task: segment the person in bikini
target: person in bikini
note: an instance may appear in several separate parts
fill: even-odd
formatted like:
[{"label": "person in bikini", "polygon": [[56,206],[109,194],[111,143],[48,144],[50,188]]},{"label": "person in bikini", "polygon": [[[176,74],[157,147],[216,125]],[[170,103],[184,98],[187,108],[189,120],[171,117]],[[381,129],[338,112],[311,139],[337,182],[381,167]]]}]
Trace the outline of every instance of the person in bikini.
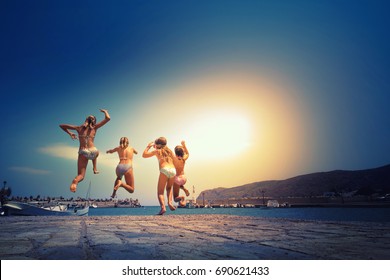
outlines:
[{"label": "person in bikini", "polygon": [[175,157],[173,157],[173,162],[176,170],[176,174],[174,178],[173,189],[173,193],[174,201],[179,203],[180,208],[181,207],[185,207],[186,205],[186,200],[184,196],[179,196],[180,189],[181,189],[185,192],[186,196],[189,196],[189,192],[184,186],[187,180],[186,175],[185,177],[184,171],[185,163],[189,156],[189,153],[185,144],[185,141],[181,141],[181,147],[180,145],[176,146],[174,150],[175,152]]},{"label": "person in bikini", "polygon": [[[83,180],[85,176],[87,166],[89,160],[92,160],[93,166],[93,170],[94,174],[98,174],[99,172],[97,169],[97,157],[99,156],[99,152],[94,143],[95,136],[98,129],[107,123],[110,119],[110,117],[107,110],[103,109],[99,110],[105,114],[105,119],[98,123],[96,123],[96,117],[91,115],[87,117],[83,125],[78,126],[65,124],[61,124],[60,127],[63,130],[74,140],[79,140],[78,164],[78,174],[73,180],[70,186],[70,192],[76,192],[77,188],[77,184]],[[75,130],[77,134],[70,132],[70,130]]]},{"label": "person in bikini", "polygon": [[[119,162],[116,168],[116,175],[117,177],[114,183],[114,188],[111,197],[114,198],[119,187],[122,187],[130,193],[133,193],[135,188],[134,183],[133,167],[132,165],[133,155],[138,153],[134,148],[129,146],[129,141],[127,137],[120,138],[119,146],[113,149],[107,151],[106,153],[112,153],[117,152],[119,157]],[[125,184],[122,180],[123,175],[125,178]]]},{"label": "person in bikini", "polygon": [[[172,211],[176,209],[173,203],[172,193],[172,189],[174,178],[176,174],[176,170],[173,161],[174,154],[167,146],[167,141],[164,137],[160,137],[153,142],[149,143],[145,149],[143,153],[143,158],[149,158],[155,156],[158,160],[160,173],[159,176],[157,190],[158,199],[161,209],[158,215],[162,215],[166,212],[166,208],[164,198],[164,187],[167,193],[168,206]],[[153,146],[154,150],[149,151]]]}]

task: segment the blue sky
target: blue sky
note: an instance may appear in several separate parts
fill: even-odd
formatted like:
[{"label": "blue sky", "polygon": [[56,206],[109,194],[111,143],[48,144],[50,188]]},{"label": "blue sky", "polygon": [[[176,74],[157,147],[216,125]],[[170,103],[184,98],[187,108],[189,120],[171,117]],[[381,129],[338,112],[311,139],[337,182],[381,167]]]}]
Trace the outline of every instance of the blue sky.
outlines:
[{"label": "blue sky", "polygon": [[[12,188],[14,195],[85,197],[88,184],[92,182],[92,197],[109,198],[115,177],[116,155],[105,155],[105,151],[116,146],[121,136],[127,136],[140,154],[134,158],[136,192],[130,195],[123,190],[118,191],[118,198],[139,198],[144,205],[157,205],[156,190],[158,172],[156,160],[140,157],[147,143],[160,136],[165,136],[171,149],[185,139],[190,153],[186,169],[189,187],[195,186],[196,192],[217,187],[232,187],[256,181],[287,178],[306,173],[339,169],[353,170],[378,167],[390,163],[390,120],[388,110],[390,103],[390,55],[389,20],[387,14],[390,5],[385,1],[204,1],[12,1],[0,1],[0,80],[1,102],[0,120],[3,133],[0,142],[0,178]],[[95,143],[101,152],[98,163],[101,174],[94,176],[89,163],[87,175],[75,194],[69,192],[69,184],[76,174],[77,144],[58,127],[62,123],[80,125],[90,113],[101,119],[100,107],[108,110],[113,120],[99,130]]]}]

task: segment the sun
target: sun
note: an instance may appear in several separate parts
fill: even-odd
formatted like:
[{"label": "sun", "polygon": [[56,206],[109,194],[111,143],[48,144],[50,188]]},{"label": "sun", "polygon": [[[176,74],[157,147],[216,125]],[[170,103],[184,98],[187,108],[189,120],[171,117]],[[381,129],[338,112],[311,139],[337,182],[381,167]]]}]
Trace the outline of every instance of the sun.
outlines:
[{"label": "sun", "polygon": [[[281,76],[267,74],[267,70],[257,69],[250,69],[239,71],[239,67],[228,67],[233,70],[223,70],[204,73],[169,83],[164,87],[155,88],[153,102],[147,101],[137,115],[142,116],[142,124],[139,135],[150,135],[144,142],[150,141],[154,137],[162,135],[168,139],[168,145],[173,148],[184,139],[189,150],[191,161],[196,160],[197,166],[205,168],[212,161],[226,175],[232,173],[237,166],[245,166],[246,177],[252,176],[253,180],[259,176],[259,169],[264,174],[275,177],[284,172],[294,169],[305,164],[304,159],[312,157],[302,157],[312,151],[316,141],[312,141],[308,143],[307,139],[312,139],[310,120],[311,114],[304,99],[299,98],[299,87],[295,86],[294,82]],[[213,172],[217,170],[212,168]]]},{"label": "sun", "polygon": [[210,159],[223,160],[231,158],[243,152],[250,146],[250,122],[246,117],[237,113],[237,114],[220,111],[213,111],[215,112],[203,113],[198,114],[199,117],[189,124],[186,132],[185,133],[187,139],[191,139],[191,154],[195,155],[200,158],[210,160]]}]

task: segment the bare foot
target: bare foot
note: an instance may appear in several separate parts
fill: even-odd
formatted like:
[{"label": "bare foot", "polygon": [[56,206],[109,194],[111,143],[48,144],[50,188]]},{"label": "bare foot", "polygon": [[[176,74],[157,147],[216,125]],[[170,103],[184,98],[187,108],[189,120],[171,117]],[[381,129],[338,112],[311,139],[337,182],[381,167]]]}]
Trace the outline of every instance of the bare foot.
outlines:
[{"label": "bare foot", "polygon": [[73,180],[71,185],[70,186],[70,191],[72,192],[76,192],[77,188],[77,181]]},{"label": "bare foot", "polygon": [[180,201],[179,203],[180,207],[184,207],[182,208],[186,207],[186,204],[185,199],[184,201]]},{"label": "bare foot", "polygon": [[187,197],[191,194],[190,193],[184,186],[180,186],[180,189],[181,187],[184,191]]},{"label": "bare foot", "polygon": [[169,207],[171,211],[177,210],[176,209],[176,207],[174,205],[170,204],[168,204]]},{"label": "bare foot", "polygon": [[95,173],[93,174],[97,174],[101,173],[97,170],[92,171]]},{"label": "bare foot", "polygon": [[175,198],[174,199],[175,202],[179,202],[185,199],[184,197],[180,196],[179,196]]},{"label": "bare foot", "polygon": [[165,215],[163,214],[167,211],[165,209],[161,209],[161,211],[156,215]]}]

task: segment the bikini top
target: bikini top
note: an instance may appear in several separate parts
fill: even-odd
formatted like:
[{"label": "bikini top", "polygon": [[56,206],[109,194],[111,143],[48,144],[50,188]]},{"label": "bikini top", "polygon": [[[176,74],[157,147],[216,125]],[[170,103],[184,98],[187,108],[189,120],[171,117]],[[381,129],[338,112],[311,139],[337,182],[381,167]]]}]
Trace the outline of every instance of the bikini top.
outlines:
[{"label": "bikini top", "polygon": [[88,140],[89,138],[93,138],[96,136],[84,135],[79,135],[79,138],[86,138]]}]

